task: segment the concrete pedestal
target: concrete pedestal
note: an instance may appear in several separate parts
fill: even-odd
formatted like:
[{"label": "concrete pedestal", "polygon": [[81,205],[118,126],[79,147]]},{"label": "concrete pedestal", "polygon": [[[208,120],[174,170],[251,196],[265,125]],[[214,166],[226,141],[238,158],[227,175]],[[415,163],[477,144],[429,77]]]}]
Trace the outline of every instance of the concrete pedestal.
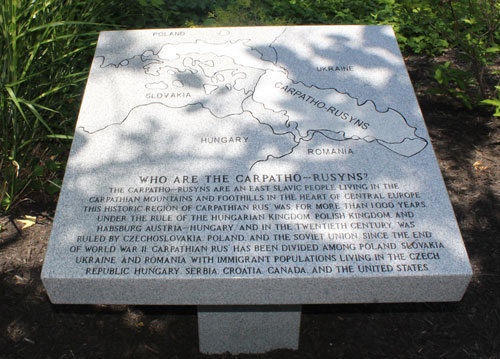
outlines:
[{"label": "concrete pedestal", "polygon": [[301,305],[238,306],[198,306],[198,324],[200,353],[213,354],[228,352],[232,354],[247,353],[262,353],[276,349],[298,349],[301,311]]}]

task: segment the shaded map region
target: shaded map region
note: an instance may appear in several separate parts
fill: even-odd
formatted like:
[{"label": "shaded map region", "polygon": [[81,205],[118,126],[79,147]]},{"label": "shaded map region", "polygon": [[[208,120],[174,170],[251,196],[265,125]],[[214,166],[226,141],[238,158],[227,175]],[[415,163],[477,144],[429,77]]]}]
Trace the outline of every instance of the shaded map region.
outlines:
[{"label": "shaded map region", "polygon": [[378,111],[373,102],[369,101],[362,103],[348,94],[342,93],[334,89],[323,89],[292,80],[283,72],[269,70],[259,79],[253,98],[256,102],[261,103],[267,108],[280,113],[287,118],[286,123],[297,131],[301,139],[308,139],[312,133],[329,131],[343,134],[346,139],[361,140],[368,142],[374,141],[403,156],[412,156],[420,152],[427,144],[426,140],[415,135],[416,128],[411,127],[400,113],[390,108],[384,112]]},{"label": "shaded map region", "polygon": [[[79,139],[76,143],[77,149],[71,165],[77,168],[87,167],[91,164],[96,167],[114,164],[122,166],[128,163],[138,163],[159,164],[174,171],[200,171],[204,168],[208,171],[219,170],[241,166],[247,169],[257,162],[270,156],[278,157],[287,152],[294,143],[291,134],[277,135],[268,126],[262,126],[247,112],[242,114],[217,117],[199,104],[187,105],[183,108],[173,108],[160,103],[154,103],[134,108],[122,123],[111,125],[91,134],[80,129]],[[193,116],[186,116],[186,112],[190,112]],[[206,166],[218,166],[210,169]]]},{"label": "shaded map region", "polygon": [[[91,134],[117,124],[123,124],[132,118],[131,114],[140,111],[150,112],[149,106],[164,105],[164,109],[180,108],[186,111],[184,118],[191,116],[193,108],[201,108],[210,112],[211,116],[239,121],[243,118],[253,120],[257,129],[264,132],[269,131],[273,136],[269,137],[268,152],[262,152],[264,146],[257,152],[260,156],[254,163],[273,158],[281,158],[291,153],[304,141],[309,140],[319,132],[332,141],[354,140],[379,145],[401,156],[411,157],[422,151],[428,144],[427,140],[416,135],[416,128],[410,126],[401,113],[391,108],[383,112],[377,110],[375,103],[371,101],[360,103],[358,99],[332,88],[320,88],[303,81],[291,79],[287,70],[264,58],[259,51],[247,45],[248,39],[222,43],[209,43],[200,40],[178,44],[165,44],[159,51],[145,50],[140,54],[104,66],[105,58],[98,70],[106,80],[102,85],[103,91],[111,93],[88,101],[108,101],[113,98],[111,92],[120,97],[120,105],[110,103],[99,122],[82,126],[85,132]],[[283,141],[287,144],[274,146],[272,141]],[[213,127],[207,127],[207,131],[216,131]],[[256,139],[263,140],[257,132]],[[232,137],[229,133],[222,137]]]}]

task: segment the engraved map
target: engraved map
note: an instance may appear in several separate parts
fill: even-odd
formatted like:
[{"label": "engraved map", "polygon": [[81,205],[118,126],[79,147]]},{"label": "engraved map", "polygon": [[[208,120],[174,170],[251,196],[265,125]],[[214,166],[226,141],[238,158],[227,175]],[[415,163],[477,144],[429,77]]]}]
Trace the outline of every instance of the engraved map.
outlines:
[{"label": "engraved map", "polygon": [[[370,98],[360,98],[348,89],[337,88],[335,79],[318,84],[314,79],[298,77],[289,70],[286,51],[276,44],[287,35],[287,28],[278,28],[270,35],[267,43],[261,41],[257,43],[249,38],[225,38],[230,32],[221,29],[213,41],[199,39],[183,42],[178,37],[170,41],[171,35],[152,44],[135,45],[135,52],[127,53],[127,49],[111,54],[97,55],[93,73],[105,77],[107,86],[101,84],[100,96],[90,100],[90,108],[101,107],[99,122],[84,124],[78,129],[92,135],[100,131],[102,136],[113,136],[114,131],[136,132],[137,121],[144,123],[144,114],[162,120],[156,125],[168,133],[175,134],[181,125],[194,129],[204,128],[203,133],[198,135],[200,148],[213,142],[236,146],[246,144],[253,155],[248,164],[250,168],[268,160],[285,158],[317,138],[334,146],[343,141],[361,141],[370,146],[380,146],[400,156],[411,157],[421,152],[429,144],[407,121],[404,114],[398,110],[398,104],[380,105]],[[119,98],[120,106],[104,102]],[[344,67],[335,66],[342,72]]]}]

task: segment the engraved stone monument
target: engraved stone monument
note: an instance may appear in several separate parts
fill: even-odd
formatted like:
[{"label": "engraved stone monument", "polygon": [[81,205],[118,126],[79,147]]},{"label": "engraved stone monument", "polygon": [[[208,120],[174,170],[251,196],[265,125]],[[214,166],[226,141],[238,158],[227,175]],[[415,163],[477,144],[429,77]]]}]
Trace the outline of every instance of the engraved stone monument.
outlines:
[{"label": "engraved stone monument", "polygon": [[460,300],[471,278],[471,269],[435,156],[391,26],[303,26],[119,31],[101,32],[85,91],[42,275],[48,293],[53,303],[198,305],[200,350],[207,353],[262,352],[278,348],[298,348],[301,304],[445,301]]}]

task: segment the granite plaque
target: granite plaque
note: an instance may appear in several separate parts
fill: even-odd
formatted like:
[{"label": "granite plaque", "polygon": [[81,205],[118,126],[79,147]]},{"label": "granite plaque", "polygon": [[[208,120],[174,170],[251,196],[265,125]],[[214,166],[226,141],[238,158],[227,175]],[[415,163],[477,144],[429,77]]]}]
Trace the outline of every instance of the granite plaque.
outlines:
[{"label": "granite plaque", "polygon": [[470,265],[417,101],[391,26],[305,26],[114,31],[101,33],[85,91],[42,275],[49,296],[54,303],[243,305],[427,301],[453,301],[461,299],[471,277]]}]

